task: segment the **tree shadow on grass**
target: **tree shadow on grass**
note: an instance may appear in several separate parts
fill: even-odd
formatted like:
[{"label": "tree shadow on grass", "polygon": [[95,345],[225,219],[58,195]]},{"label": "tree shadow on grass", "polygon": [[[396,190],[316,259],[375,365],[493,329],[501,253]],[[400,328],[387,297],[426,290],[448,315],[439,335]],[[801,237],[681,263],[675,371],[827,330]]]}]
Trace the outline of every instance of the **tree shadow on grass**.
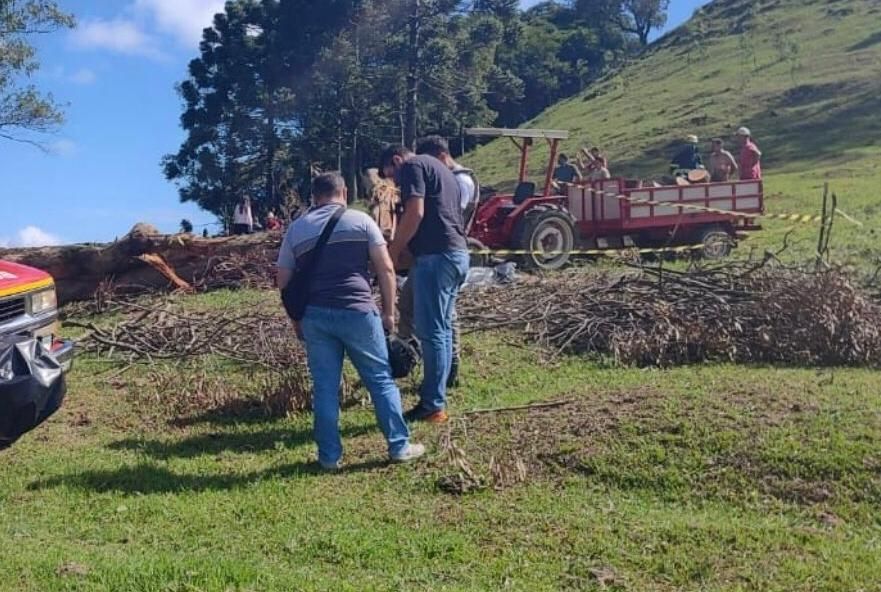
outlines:
[{"label": "tree shadow on grass", "polygon": [[114,470],[99,470],[68,474],[36,481],[28,485],[29,492],[65,486],[102,493],[121,493],[126,495],[175,494],[210,491],[242,489],[264,480],[281,479],[293,479],[321,476],[331,479],[350,473],[368,472],[388,466],[388,460],[372,460],[344,466],[340,473],[327,473],[313,462],[300,462],[283,465],[269,470],[245,473],[182,474],[151,464],[146,463]]},{"label": "tree shadow on grass", "polygon": [[865,39],[849,47],[847,50],[849,53],[863,50],[875,46],[873,45],[881,44],[881,31],[877,31]]},{"label": "tree shadow on grass", "polygon": [[[131,438],[111,443],[108,447],[113,450],[141,452],[155,459],[188,458],[216,455],[226,452],[241,453],[257,453],[280,448],[295,448],[312,443],[312,429],[289,429],[279,428],[261,431],[223,432],[201,434],[181,440],[167,439],[155,439],[151,440]],[[368,427],[347,427],[341,429],[341,435],[345,438],[361,436],[372,432],[374,428]]]},{"label": "tree shadow on grass", "polygon": [[268,416],[263,406],[258,401],[246,401],[236,400],[197,414],[174,418],[168,424],[177,428],[186,428],[206,424],[216,426],[229,426],[259,424],[265,424],[273,420]]}]

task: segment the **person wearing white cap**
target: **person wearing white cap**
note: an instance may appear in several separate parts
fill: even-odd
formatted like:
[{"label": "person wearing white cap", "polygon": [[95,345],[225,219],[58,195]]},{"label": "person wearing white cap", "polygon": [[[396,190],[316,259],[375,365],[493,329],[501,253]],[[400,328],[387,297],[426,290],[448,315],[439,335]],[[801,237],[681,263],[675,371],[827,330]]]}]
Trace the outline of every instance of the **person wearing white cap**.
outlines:
[{"label": "person wearing white cap", "polygon": [[742,127],[737,130],[736,135],[741,148],[740,157],[740,176],[741,180],[762,180],[761,158],[763,154],[753,140],[751,132],[747,127]]},{"label": "person wearing white cap", "polygon": [[685,138],[686,145],[683,146],[671,162],[671,172],[674,176],[681,172],[685,172],[697,169],[704,168],[702,158],[698,147],[699,139],[696,135],[690,135]]}]

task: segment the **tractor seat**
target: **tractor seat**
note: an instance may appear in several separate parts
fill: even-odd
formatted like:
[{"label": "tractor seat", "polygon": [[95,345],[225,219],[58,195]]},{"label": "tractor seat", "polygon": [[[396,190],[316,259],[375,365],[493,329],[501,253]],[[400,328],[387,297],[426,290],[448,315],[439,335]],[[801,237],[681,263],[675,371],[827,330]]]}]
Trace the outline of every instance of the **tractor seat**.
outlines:
[{"label": "tractor seat", "polygon": [[515,205],[521,205],[527,200],[535,196],[536,186],[535,182],[521,182],[516,186],[512,200]]}]

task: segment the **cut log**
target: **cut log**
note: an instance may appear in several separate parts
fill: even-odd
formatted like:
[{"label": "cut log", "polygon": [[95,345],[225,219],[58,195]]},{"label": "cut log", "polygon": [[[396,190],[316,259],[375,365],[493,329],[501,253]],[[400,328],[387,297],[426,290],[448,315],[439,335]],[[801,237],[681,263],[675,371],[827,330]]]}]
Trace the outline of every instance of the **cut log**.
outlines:
[{"label": "cut log", "polygon": [[[280,233],[260,233],[242,236],[210,239],[198,238],[190,234],[162,235],[147,225],[137,225],[128,235],[112,243],[17,249],[0,249],[0,258],[41,269],[51,274],[55,279],[60,304],[91,299],[102,282],[109,281],[119,290],[136,292],[140,290],[197,287],[208,285],[214,270],[232,261],[246,263],[270,279],[274,274],[274,265],[282,238]],[[165,263],[175,279],[142,259],[143,255],[156,255]]]}]

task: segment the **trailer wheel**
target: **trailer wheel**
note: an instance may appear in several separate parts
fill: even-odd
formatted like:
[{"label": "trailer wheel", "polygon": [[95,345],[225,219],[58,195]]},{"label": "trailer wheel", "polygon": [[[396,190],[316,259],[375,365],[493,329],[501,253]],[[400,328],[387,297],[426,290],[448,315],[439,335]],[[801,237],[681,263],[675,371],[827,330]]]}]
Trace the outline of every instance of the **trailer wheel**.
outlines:
[{"label": "trailer wheel", "polygon": [[699,242],[704,246],[700,252],[705,259],[712,260],[719,260],[729,256],[735,243],[733,237],[721,227],[713,226],[703,230],[700,235]]},{"label": "trailer wheel", "polygon": [[526,213],[515,229],[514,242],[518,248],[530,252],[522,257],[524,267],[549,271],[562,268],[569,261],[575,242],[575,235],[574,224],[571,217],[564,211],[559,209],[541,208]]}]

